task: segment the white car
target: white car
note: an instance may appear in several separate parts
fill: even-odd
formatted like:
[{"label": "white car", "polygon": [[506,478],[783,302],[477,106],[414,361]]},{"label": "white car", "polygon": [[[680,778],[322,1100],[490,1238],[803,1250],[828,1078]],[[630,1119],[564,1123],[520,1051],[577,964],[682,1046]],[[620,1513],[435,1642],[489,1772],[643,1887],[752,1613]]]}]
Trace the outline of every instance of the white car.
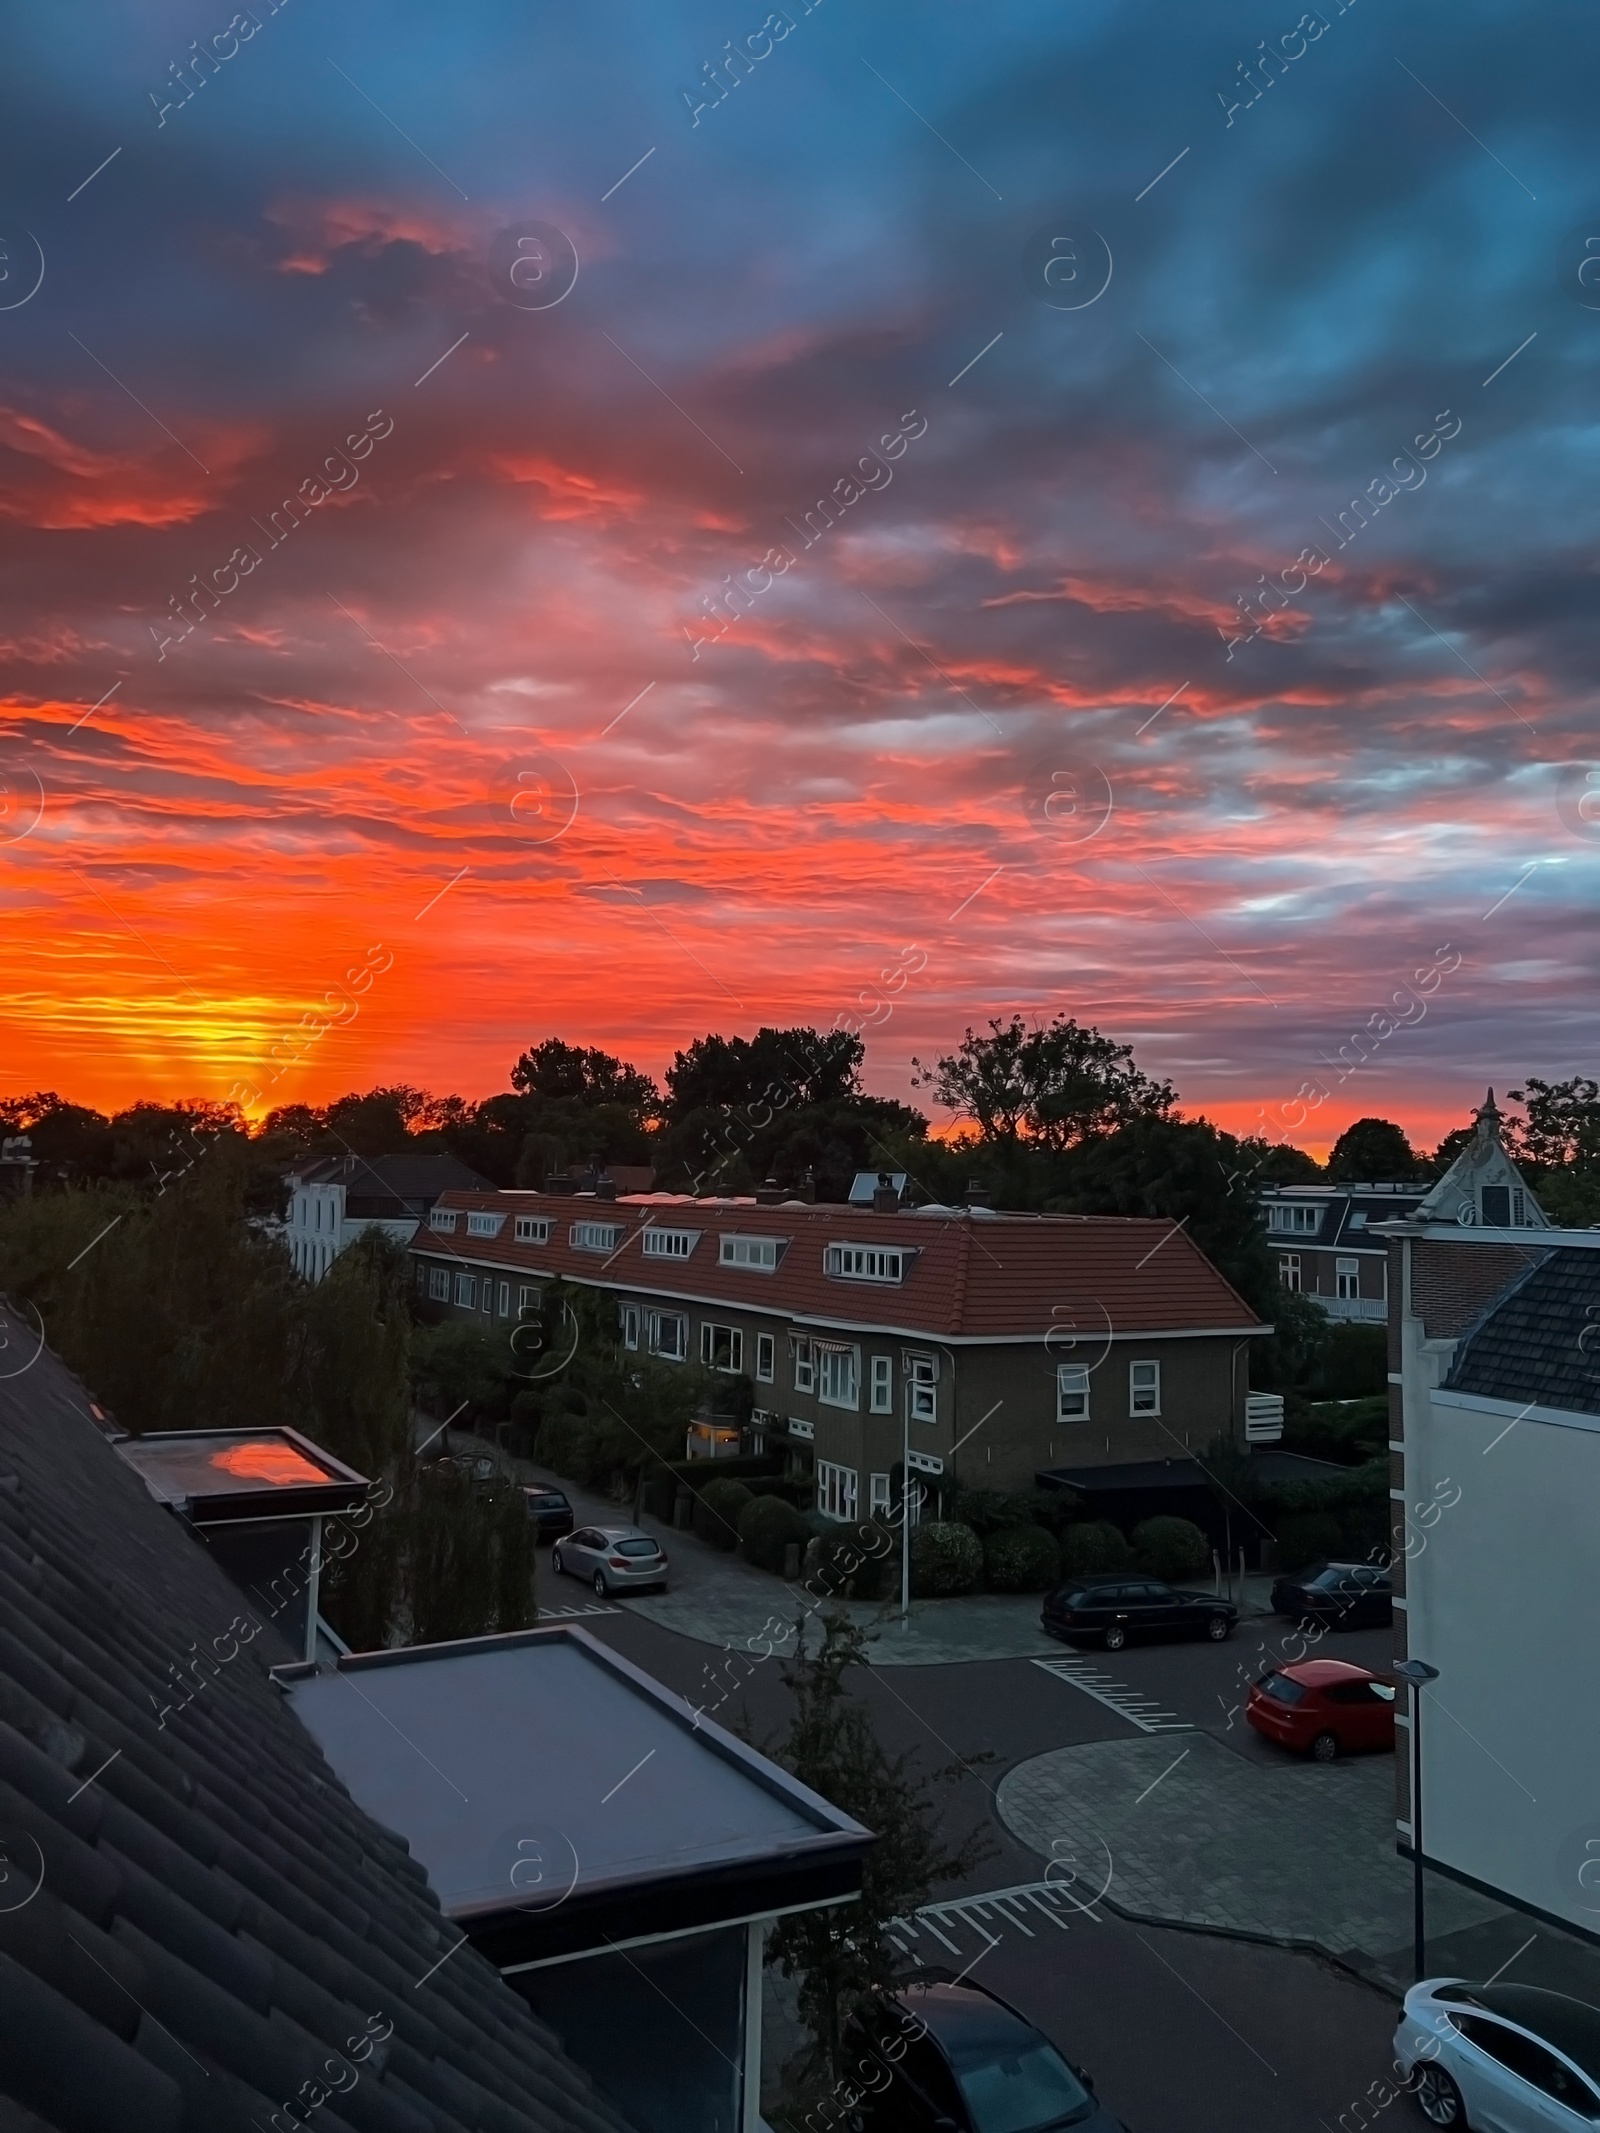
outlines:
[{"label": "white car", "polygon": [[1475,1985],[1458,1980],[1436,1979],[1419,1982],[1406,1995],[1394,2045],[1396,2059],[1425,2118],[1435,2125],[1460,2127],[1472,2133],[1574,2133],[1600,2125],[1600,2008],[1544,1988],[1512,1984]]}]

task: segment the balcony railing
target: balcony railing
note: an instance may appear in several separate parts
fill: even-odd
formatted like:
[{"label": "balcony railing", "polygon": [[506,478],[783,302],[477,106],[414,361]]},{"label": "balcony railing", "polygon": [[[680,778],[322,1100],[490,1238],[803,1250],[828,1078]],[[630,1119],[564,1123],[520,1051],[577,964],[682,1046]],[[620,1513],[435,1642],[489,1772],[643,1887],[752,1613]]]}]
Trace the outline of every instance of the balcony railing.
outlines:
[{"label": "balcony railing", "polygon": [[1337,1320],[1382,1323],[1386,1322],[1388,1306],[1384,1299],[1316,1296],[1314,1300],[1320,1304],[1330,1318]]}]

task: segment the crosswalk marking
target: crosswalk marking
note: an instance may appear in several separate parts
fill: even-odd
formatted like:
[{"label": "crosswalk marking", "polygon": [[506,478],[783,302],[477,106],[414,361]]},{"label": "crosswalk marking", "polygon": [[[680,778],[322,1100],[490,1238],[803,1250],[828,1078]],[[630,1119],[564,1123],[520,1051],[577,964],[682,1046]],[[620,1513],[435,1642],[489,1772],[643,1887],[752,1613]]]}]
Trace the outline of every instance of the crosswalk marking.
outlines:
[{"label": "crosswalk marking", "polygon": [[979,1941],[978,1955],[999,1944],[1007,1926],[1035,1940],[1041,1920],[1047,1920],[1060,1931],[1068,1931],[1074,1913],[1096,1924],[1104,1922],[1091,1901],[1075,1896],[1066,1880],[1044,1880],[927,1905],[912,1914],[889,1921],[888,1933],[893,1945],[922,1968],[925,1957],[915,1944],[927,1934],[953,1956],[967,1958],[970,1953],[958,1937],[964,1928]]},{"label": "crosswalk marking", "polygon": [[623,1611],[617,1606],[596,1602],[587,1604],[577,1604],[558,1607],[540,1607],[537,1620],[541,1623],[584,1617],[616,1614]]},{"label": "crosswalk marking", "polygon": [[1080,1657],[1033,1660],[1035,1665],[1078,1689],[1147,1734],[1193,1729],[1192,1725],[1178,1719],[1174,1712],[1111,1677]]}]

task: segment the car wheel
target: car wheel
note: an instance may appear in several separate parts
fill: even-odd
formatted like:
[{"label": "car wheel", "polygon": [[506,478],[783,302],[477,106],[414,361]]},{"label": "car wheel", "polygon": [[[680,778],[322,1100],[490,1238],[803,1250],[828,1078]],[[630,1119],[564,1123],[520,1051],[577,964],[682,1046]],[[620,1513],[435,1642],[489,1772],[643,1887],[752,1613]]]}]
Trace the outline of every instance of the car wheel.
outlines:
[{"label": "car wheel", "polygon": [[1212,1641],[1223,1641],[1231,1634],[1233,1626],[1225,1616],[1213,1615],[1207,1620],[1206,1634]]},{"label": "car wheel", "polygon": [[594,1575],[593,1582],[593,1588],[597,1596],[604,1598],[609,1595],[609,1588],[603,1571],[597,1570]]},{"label": "car wheel", "polygon": [[565,1567],[561,1551],[557,1546],[552,1553],[552,1569],[557,1574],[564,1574]]},{"label": "car wheel", "polygon": [[1340,1751],[1340,1745],[1336,1735],[1328,1730],[1318,1734],[1311,1743],[1310,1754],[1313,1759],[1319,1762],[1330,1763],[1338,1758]]},{"label": "car wheel", "polygon": [[1117,1651],[1125,1647],[1127,1634],[1124,1625],[1113,1624],[1104,1631],[1103,1643],[1107,1651]]},{"label": "car wheel", "polygon": [[1442,2126],[1466,2126],[1464,2106],[1460,2091],[1450,2075],[1437,2065],[1429,2064],[1421,2069],[1414,2092],[1419,2107],[1429,2122]]}]

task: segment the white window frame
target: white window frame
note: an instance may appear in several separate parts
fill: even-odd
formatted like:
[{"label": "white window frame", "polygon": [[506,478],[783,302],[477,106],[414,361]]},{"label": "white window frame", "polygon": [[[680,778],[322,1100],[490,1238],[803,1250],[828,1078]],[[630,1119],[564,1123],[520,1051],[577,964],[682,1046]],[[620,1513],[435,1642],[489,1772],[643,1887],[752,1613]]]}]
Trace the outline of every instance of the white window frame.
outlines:
[{"label": "white window frame", "polygon": [[859,1346],[823,1348],[818,1358],[817,1379],[817,1398],[821,1404],[849,1411],[859,1411],[861,1375]]},{"label": "white window frame", "polygon": [[637,1304],[624,1304],[621,1311],[622,1345],[627,1350],[638,1350],[640,1335],[640,1312]]},{"label": "white window frame", "polygon": [[525,1215],[516,1215],[514,1225],[514,1241],[519,1243],[546,1244],[551,1236],[552,1222],[550,1218]]},{"label": "white window frame", "polygon": [[1129,1363],[1129,1418],[1158,1418],[1161,1413],[1161,1367],[1159,1361],[1151,1359],[1141,1359]]},{"label": "white window frame", "polygon": [[429,1292],[430,1300],[448,1302],[450,1298],[450,1272],[447,1267],[437,1266],[430,1269],[429,1276]]},{"label": "white window frame", "polygon": [[1056,1420],[1058,1425],[1091,1420],[1091,1389],[1090,1372],[1086,1366],[1062,1363],[1057,1366],[1057,1393]]},{"label": "white window frame", "polygon": [[502,1317],[510,1317],[510,1283],[503,1279],[499,1284],[498,1315]]},{"label": "white window frame", "polygon": [[937,1356],[921,1353],[908,1353],[905,1359],[908,1380],[906,1391],[908,1417],[912,1422],[933,1423],[937,1420],[937,1386],[939,1373]]},{"label": "white window frame", "polygon": [[891,1508],[891,1475],[887,1473],[872,1473],[869,1477],[869,1516],[876,1517],[880,1515],[887,1516]]},{"label": "white window frame", "polygon": [[458,1271],[455,1276],[454,1301],[457,1307],[475,1309],[476,1291],[475,1277],[464,1271]]},{"label": "white window frame", "polygon": [[418,1260],[416,1274],[416,1286],[419,1294],[426,1294],[428,1270],[425,1262]]},{"label": "white window frame", "polygon": [[858,1471],[836,1463],[819,1459],[815,1463],[816,1499],[818,1511],[826,1518],[841,1523],[854,1521],[857,1516],[858,1490]]},{"label": "white window frame", "polygon": [[701,1232],[694,1230],[672,1229],[647,1224],[641,1232],[643,1256],[681,1260],[689,1258],[698,1242]]},{"label": "white window frame", "polygon": [[892,1355],[874,1354],[870,1359],[870,1412],[876,1414],[893,1414],[894,1359]]},{"label": "white window frame", "polygon": [[770,1272],[776,1270],[786,1240],[770,1237],[760,1237],[723,1234],[719,1240],[718,1264],[743,1270]]},{"label": "white window frame", "polygon": [[1360,1260],[1355,1259],[1338,1258],[1335,1265],[1336,1295],[1339,1299],[1352,1300],[1359,1298]]},{"label": "white window frame", "polygon": [[[652,1310],[646,1314],[647,1352],[664,1361],[681,1362],[687,1359],[688,1321],[686,1313]],[[662,1345],[662,1331],[668,1327],[672,1328],[674,1344],[671,1348]]]},{"label": "white window frame", "polygon": [[485,1275],[480,1280],[481,1298],[481,1307],[484,1313],[492,1318],[494,1314],[494,1282],[491,1276]]},{"label": "white window frame", "polygon": [[759,1382],[772,1384],[775,1380],[776,1346],[775,1336],[767,1332],[759,1332],[756,1337],[755,1377]]},{"label": "white window frame", "polygon": [[504,1214],[486,1211],[468,1211],[466,1232],[469,1236],[494,1237],[499,1234],[505,1219]]},{"label": "white window frame", "polygon": [[450,1233],[456,1231],[457,1221],[455,1210],[445,1210],[436,1206],[429,1214],[429,1227],[437,1232]]},{"label": "white window frame", "polygon": [[824,1255],[824,1272],[836,1278],[898,1285],[903,1283],[906,1265],[911,1255],[909,1249],[897,1246],[861,1245],[840,1242],[827,1244]]},{"label": "white window frame", "polygon": [[526,1318],[529,1313],[539,1310],[540,1294],[538,1287],[532,1284],[521,1284],[518,1293],[518,1314],[519,1320]]},{"label": "white window frame", "polygon": [[610,1252],[616,1248],[623,1235],[623,1225],[593,1221],[581,1221],[571,1224],[570,1242],[572,1249],[597,1252]]},{"label": "white window frame", "polygon": [[814,1395],[816,1379],[816,1357],[811,1342],[807,1339],[795,1341],[793,1352],[793,1382],[795,1391]]},{"label": "white window frame", "polygon": [[1302,1256],[1298,1253],[1281,1253],[1278,1262],[1279,1284],[1292,1293],[1302,1293],[1303,1267]]},{"label": "white window frame", "polygon": [[[724,1374],[740,1374],[743,1367],[743,1329],[720,1322],[703,1321],[700,1330],[700,1358],[703,1365]],[[725,1340],[728,1361],[719,1361],[715,1359],[719,1340]]]}]

